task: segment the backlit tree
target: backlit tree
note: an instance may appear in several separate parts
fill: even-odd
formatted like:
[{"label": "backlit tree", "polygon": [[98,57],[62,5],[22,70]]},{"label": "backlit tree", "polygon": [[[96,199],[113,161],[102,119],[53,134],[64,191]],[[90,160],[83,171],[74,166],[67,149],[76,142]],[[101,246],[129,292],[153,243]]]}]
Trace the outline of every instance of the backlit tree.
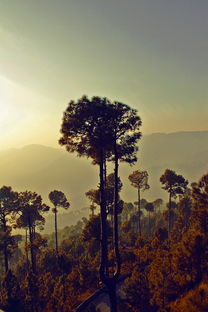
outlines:
[{"label": "backlit tree", "polygon": [[133,187],[137,188],[138,198],[138,217],[139,215],[138,221],[139,227],[138,225],[139,233],[140,238],[141,236],[141,217],[140,219],[141,213],[141,191],[145,191],[145,190],[149,189],[148,179],[148,175],[147,171],[141,171],[137,170],[128,176],[130,177],[128,177]]},{"label": "backlit tree", "polygon": [[[120,272],[120,258],[118,244],[118,204],[119,200],[118,193],[118,164],[119,160],[133,163],[136,159],[136,154],[137,150],[136,143],[140,136],[139,128],[141,124],[141,120],[137,115],[137,111],[122,103],[116,102],[111,102],[105,98],[94,97],[90,100],[85,96],[76,102],[71,101],[68,106],[64,114],[61,130],[62,136],[59,143],[66,146],[67,151],[72,152],[77,152],[79,156],[86,156],[92,158],[94,164],[98,164],[99,170],[100,186],[99,184],[100,198],[101,234],[101,254],[100,277],[103,282],[108,286],[112,311],[116,311],[115,285]],[[106,160],[110,160],[114,162],[114,177],[115,181],[114,202],[114,245],[117,269],[113,278],[109,278],[106,274],[108,265],[107,223],[106,197],[105,192]]]},{"label": "backlit tree", "polygon": [[18,198],[18,209],[19,215],[17,219],[17,227],[22,228],[28,228],[29,232],[30,250],[32,269],[33,273],[36,273],[36,262],[35,243],[35,239],[36,237],[35,232],[36,226],[42,226],[45,222],[45,220],[42,214],[48,211],[49,211],[49,207],[45,204],[42,201],[42,197],[36,193],[34,192],[28,191],[24,191],[26,192],[20,192]]},{"label": "backlit tree", "polygon": [[171,206],[172,198],[176,198],[177,195],[182,194],[183,194],[188,184],[188,181],[181,175],[176,174],[175,171],[168,169],[166,169],[164,173],[160,178],[160,181],[163,185],[163,187],[161,187],[169,193],[168,218],[168,236],[170,239],[171,225],[171,211],[172,207]]},{"label": "backlit tree", "polygon": [[50,200],[54,206],[52,210],[53,214],[54,212],[55,222],[54,220],[55,226],[55,234],[56,252],[58,256],[58,238],[57,223],[57,219],[58,207],[61,207],[65,209],[68,209],[70,205],[64,193],[60,191],[55,190],[51,192],[50,191],[49,198]]},{"label": "backlit tree", "polygon": [[13,242],[11,234],[11,226],[8,225],[8,222],[11,221],[12,214],[14,214],[16,207],[18,194],[12,190],[13,189],[9,186],[3,186],[0,190],[0,230],[2,235],[1,235],[3,243],[1,249],[3,250],[4,260],[5,271],[7,272],[9,268],[9,255],[8,248]]}]

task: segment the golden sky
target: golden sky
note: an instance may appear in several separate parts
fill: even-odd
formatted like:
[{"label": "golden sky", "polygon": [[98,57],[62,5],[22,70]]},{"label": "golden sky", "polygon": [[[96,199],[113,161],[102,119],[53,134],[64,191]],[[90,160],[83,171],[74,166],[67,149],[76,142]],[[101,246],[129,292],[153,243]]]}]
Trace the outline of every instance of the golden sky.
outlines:
[{"label": "golden sky", "polygon": [[204,0],[128,0],[84,0],[73,1],[69,0],[36,0],[16,0],[10,1],[0,0],[0,127],[1,131],[0,142],[1,149],[35,143],[57,146],[62,114],[69,100],[78,98],[84,94],[106,96],[113,100],[119,100],[137,109],[143,121],[142,133],[207,130],[208,108],[207,102],[208,96],[208,31],[208,2]]}]

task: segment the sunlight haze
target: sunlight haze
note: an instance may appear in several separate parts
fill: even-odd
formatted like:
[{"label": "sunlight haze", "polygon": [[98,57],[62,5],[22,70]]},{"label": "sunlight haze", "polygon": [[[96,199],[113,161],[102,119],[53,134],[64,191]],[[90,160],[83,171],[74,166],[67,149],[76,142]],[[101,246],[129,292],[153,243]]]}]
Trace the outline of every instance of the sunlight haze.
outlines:
[{"label": "sunlight haze", "polygon": [[0,310],[19,312],[139,312],[208,312],[208,151],[208,0],[0,0],[0,224]]},{"label": "sunlight haze", "polygon": [[93,0],[77,1],[33,1],[19,0],[10,1],[0,0],[0,109],[1,149],[35,143],[57,146],[62,115],[70,99],[76,99],[84,94],[105,96],[113,100],[119,100],[137,109],[143,121],[142,131],[144,134],[156,132],[170,132],[196,130],[207,130],[208,107],[207,103],[208,95],[207,87],[208,73],[208,38],[207,1],[180,0],[172,1],[163,0],[97,1]]}]

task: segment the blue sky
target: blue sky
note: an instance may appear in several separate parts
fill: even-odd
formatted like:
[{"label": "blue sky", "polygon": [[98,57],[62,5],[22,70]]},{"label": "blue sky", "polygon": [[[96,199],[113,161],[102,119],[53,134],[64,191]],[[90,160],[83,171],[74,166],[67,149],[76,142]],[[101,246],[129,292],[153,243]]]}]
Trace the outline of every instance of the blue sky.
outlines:
[{"label": "blue sky", "polygon": [[0,138],[0,143],[3,148],[33,143],[41,143],[55,146],[59,135],[62,113],[70,99],[75,99],[84,94],[106,96],[113,100],[120,100],[137,109],[143,121],[142,133],[183,131],[192,130],[206,130],[208,115],[208,90],[207,86],[208,78],[208,0],[110,0],[73,0],[14,0],[10,1],[0,0],[0,130],[5,134]]}]

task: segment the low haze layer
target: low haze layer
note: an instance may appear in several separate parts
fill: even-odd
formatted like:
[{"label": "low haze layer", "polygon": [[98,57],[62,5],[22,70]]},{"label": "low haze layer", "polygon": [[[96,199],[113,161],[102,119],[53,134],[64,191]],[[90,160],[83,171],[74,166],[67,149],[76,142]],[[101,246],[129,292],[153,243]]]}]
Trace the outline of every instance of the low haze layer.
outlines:
[{"label": "low haze layer", "polygon": [[[30,145],[20,149],[12,149],[0,153],[0,169],[1,173],[0,180],[0,185],[11,185],[14,190],[23,191],[27,189],[38,192],[43,196],[44,200],[48,201],[48,196],[49,192],[55,189],[62,190],[68,197],[71,204],[71,209],[76,211],[89,206],[90,204],[85,196],[85,192],[92,188],[96,188],[98,184],[98,168],[89,163],[92,161],[83,158],[79,158],[72,154],[67,153],[64,149],[56,149],[51,147],[36,145]],[[138,161],[134,167],[126,165],[120,164],[120,175],[123,183],[122,198],[126,201],[131,201],[137,197],[135,189],[131,187],[128,178],[129,174],[138,169],[148,171],[149,175],[150,190],[145,192],[143,196],[150,200],[161,197],[167,200],[167,195],[165,191],[161,189],[161,185],[158,180],[166,168],[172,169],[181,174],[191,182],[198,181],[200,177],[208,171],[207,159],[208,157],[208,150],[206,142],[208,141],[208,131],[202,132],[183,132],[167,134],[157,134],[144,136],[139,144],[140,148],[138,155]],[[107,171],[111,172],[110,166]]]}]

